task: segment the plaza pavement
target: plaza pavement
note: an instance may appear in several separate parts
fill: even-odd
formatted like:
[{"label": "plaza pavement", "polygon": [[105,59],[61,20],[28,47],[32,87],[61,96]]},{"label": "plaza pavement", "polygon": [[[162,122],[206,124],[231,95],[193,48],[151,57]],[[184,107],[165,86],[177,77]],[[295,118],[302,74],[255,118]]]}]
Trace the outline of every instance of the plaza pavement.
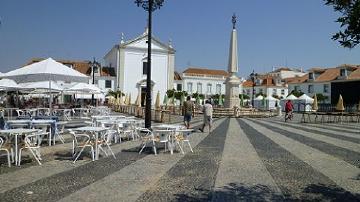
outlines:
[{"label": "plaza pavement", "polygon": [[[293,121],[284,123],[282,116],[263,119],[246,119],[222,118],[214,120],[214,127],[211,133],[194,132],[191,137],[194,154],[185,146],[185,155],[178,153],[170,154],[161,150],[159,155],[153,155],[149,149],[139,156],[139,141],[127,141],[112,146],[117,159],[101,157],[98,161],[92,162],[87,156],[73,164],[70,155],[70,143],[60,144],[50,148],[46,147],[41,151],[44,155],[43,165],[39,166],[34,162],[29,160],[20,167],[7,168],[5,158],[0,158],[0,201],[290,201],[297,200],[320,201],[360,201],[360,123],[326,124],[305,124],[299,122],[297,115]],[[193,126],[198,128],[201,122],[196,121]],[[176,120],[181,121],[180,117]]]}]

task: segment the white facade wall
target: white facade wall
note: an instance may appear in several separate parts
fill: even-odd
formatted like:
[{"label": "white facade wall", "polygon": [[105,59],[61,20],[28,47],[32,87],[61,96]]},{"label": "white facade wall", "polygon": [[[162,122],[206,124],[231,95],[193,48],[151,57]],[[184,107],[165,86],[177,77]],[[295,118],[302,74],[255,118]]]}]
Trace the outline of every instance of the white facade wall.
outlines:
[{"label": "white facade wall", "polygon": [[[329,97],[327,98],[329,99],[325,100],[325,103],[330,103],[331,101],[331,83],[329,82],[325,82],[317,83],[313,82],[315,83],[300,83],[294,84],[293,82],[291,85],[290,83],[288,88],[290,92],[296,89],[297,87],[297,91],[300,91],[306,94],[311,97],[314,96],[315,93],[319,94],[319,93],[324,95],[325,96]],[[313,91],[311,92],[309,92],[309,85],[312,85],[313,87]],[[327,85],[327,92],[324,92],[324,85]]]},{"label": "white facade wall", "polygon": [[[184,76],[182,77],[183,81],[183,90],[188,92],[190,94],[194,93],[198,93],[206,95],[213,95],[218,94],[217,89],[216,90],[218,84],[219,85],[221,86],[221,94],[225,94],[225,83],[224,85],[225,79],[216,78],[208,77],[202,77],[188,76]],[[192,83],[192,90],[188,89],[188,84],[191,83]],[[201,92],[198,92],[198,84],[201,84]],[[211,92],[208,92],[208,85],[211,85]]]},{"label": "white facade wall", "polygon": [[[143,75],[143,63],[146,59],[145,51],[125,50],[124,73],[124,84],[121,88],[124,93],[131,93],[132,98],[132,102],[135,102],[135,99],[142,87],[146,87],[146,81],[147,75]],[[153,82],[152,95],[152,101],[155,102],[155,96],[159,90],[161,99],[169,88],[168,83],[168,69],[167,65],[168,59],[166,54],[156,53],[152,54],[151,69],[151,78]]]},{"label": "white facade wall", "polygon": [[[255,95],[261,92],[264,94],[269,95],[274,95],[274,94],[278,96],[279,97],[285,97],[287,96],[289,91],[287,87],[282,87],[276,86],[272,87],[260,86],[256,86],[254,87],[255,93]],[[248,96],[252,97],[252,87],[243,87],[243,90],[239,91],[241,92],[248,95]],[[282,94],[282,90],[284,90],[284,94]]]},{"label": "white facade wall", "polygon": [[289,78],[293,77],[300,76],[300,77],[306,74],[307,73],[302,72],[288,71],[281,71],[280,74],[280,78],[282,79]]},{"label": "white facade wall", "polygon": [[[109,78],[102,78],[98,80],[97,81],[97,85],[102,91],[106,93],[110,90],[114,91],[115,89],[115,78],[111,77]],[[111,82],[111,88],[106,88],[106,84],[105,86],[106,80],[110,80]]]}]

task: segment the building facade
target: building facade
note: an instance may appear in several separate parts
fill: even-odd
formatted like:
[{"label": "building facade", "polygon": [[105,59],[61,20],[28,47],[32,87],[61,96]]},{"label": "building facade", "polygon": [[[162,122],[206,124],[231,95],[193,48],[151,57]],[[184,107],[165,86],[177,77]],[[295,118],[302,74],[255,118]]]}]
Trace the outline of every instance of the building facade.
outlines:
[{"label": "building facade", "polygon": [[183,71],[181,78],[182,84],[182,89],[189,94],[197,93],[205,95],[206,97],[210,97],[211,95],[220,94],[225,94],[225,85],[224,83],[228,75],[228,72],[221,70],[208,69],[200,68],[190,67]]},{"label": "building facade", "polygon": [[[110,67],[114,67],[116,72],[115,88],[126,94],[129,94],[134,97],[141,93],[142,104],[146,94],[147,60],[147,44],[148,32],[146,28],[144,33],[134,39],[128,41],[124,41],[123,37],[119,44],[116,44],[104,57],[105,66]],[[175,50],[170,43],[166,45],[155,38],[152,38],[151,77],[152,101],[155,101],[154,97],[159,90],[160,96],[163,97],[168,89],[172,89],[174,84]],[[132,98],[132,102],[136,101]]]},{"label": "building facade", "polygon": [[[287,81],[289,78],[300,77],[307,74],[301,70],[293,68],[283,67],[279,68],[275,68],[270,72],[262,74],[258,74],[255,76],[254,83],[250,78],[242,83],[243,88],[242,93],[249,96],[250,98],[254,97],[259,94],[266,95],[270,95],[276,98],[280,98],[281,99],[286,97],[289,93],[288,88]],[[254,87],[254,92],[252,91]]]},{"label": "building facade", "polygon": [[289,92],[296,91],[304,93],[311,97],[315,94],[322,94],[325,98],[322,103],[335,104],[338,100],[340,93],[343,98],[345,103],[352,104],[357,104],[360,99],[360,87],[359,83],[360,79],[360,65],[352,65],[344,64],[334,68],[313,68],[309,70],[306,75],[299,77],[288,78],[287,80]]}]

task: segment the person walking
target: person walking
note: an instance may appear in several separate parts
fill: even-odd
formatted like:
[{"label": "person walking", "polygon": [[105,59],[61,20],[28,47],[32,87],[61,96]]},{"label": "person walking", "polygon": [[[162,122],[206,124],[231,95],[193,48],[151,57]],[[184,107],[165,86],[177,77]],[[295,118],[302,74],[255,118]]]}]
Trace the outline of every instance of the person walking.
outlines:
[{"label": "person walking", "polygon": [[294,108],[292,103],[291,100],[288,100],[285,105],[285,113],[286,111],[285,117],[285,121],[286,123],[287,119],[291,120],[293,115],[292,113],[293,109]]},{"label": "person walking", "polygon": [[182,109],[184,117],[184,124],[188,130],[190,128],[190,124],[192,116],[194,112],[194,105],[192,101],[191,102],[191,98],[189,95],[186,100],[183,104],[183,108]]},{"label": "person walking", "polygon": [[202,129],[201,127],[200,131],[203,132],[204,132],[205,127],[208,125],[209,127],[209,132],[211,132],[212,124],[213,108],[210,101],[208,100],[206,100],[205,105],[203,107],[203,113],[204,117]]}]

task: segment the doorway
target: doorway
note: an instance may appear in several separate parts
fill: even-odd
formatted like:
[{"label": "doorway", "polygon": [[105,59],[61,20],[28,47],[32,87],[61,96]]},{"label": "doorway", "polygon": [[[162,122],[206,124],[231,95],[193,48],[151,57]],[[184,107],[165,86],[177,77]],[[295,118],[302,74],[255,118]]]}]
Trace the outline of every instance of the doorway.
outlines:
[{"label": "doorway", "polygon": [[146,93],[146,87],[141,87],[141,106],[144,106],[145,105]]}]

